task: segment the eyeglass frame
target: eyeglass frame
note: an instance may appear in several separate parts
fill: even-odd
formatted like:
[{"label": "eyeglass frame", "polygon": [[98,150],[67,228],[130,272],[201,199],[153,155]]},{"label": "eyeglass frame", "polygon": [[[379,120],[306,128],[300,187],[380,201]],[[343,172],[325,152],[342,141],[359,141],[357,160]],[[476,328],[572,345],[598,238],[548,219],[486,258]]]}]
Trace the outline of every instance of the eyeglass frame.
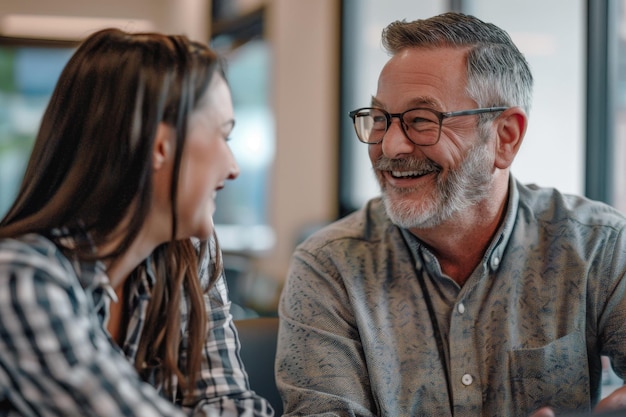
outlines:
[{"label": "eyeglass frame", "polygon": [[[357,137],[360,142],[370,145],[382,143],[387,132],[392,122],[392,118],[398,118],[403,132],[409,141],[417,146],[431,146],[435,145],[439,142],[441,134],[443,120],[449,118],[453,117],[505,111],[510,107],[495,106],[489,107],[472,109],[449,112],[441,112],[434,109],[423,107],[419,107],[408,109],[400,113],[390,113],[383,109],[378,107],[364,107],[353,110],[349,112],[349,116],[353,121],[353,125]],[[405,124],[403,118],[405,114],[416,110],[422,110],[431,112],[436,116],[439,122],[439,127],[437,140],[430,144],[419,144],[414,142],[406,131]],[[387,122],[385,132],[379,141],[371,142],[366,142],[361,139],[358,133],[356,125],[356,115],[363,110],[376,110],[381,112],[385,117]]]}]

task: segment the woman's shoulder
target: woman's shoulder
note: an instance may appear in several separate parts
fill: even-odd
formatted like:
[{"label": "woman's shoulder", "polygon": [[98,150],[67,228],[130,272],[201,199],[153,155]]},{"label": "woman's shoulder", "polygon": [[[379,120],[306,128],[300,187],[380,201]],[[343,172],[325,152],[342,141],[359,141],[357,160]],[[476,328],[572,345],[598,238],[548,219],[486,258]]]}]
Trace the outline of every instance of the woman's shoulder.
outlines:
[{"label": "woman's shoulder", "polygon": [[17,257],[14,259],[22,259],[23,257],[38,256],[42,256],[46,257],[58,251],[58,249],[52,241],[43,235],[34,233],[30,233],[21,236],[5,238],[0,239],[0,257],[3,261],[7,259],[6,256]]},{"label": "woman's shoulder", "polygon": [[74,275],[74,271],[70,262],[54,243],[46,237],[40,234],[31,233],[16,237],[4,238],[0,239],[0,277],[11,275],[10,271],[16,274],[18,270],[23,271],[29,270],[36,273],[41,276],[46,275],[62,281],[67,281],[69,275]]}]

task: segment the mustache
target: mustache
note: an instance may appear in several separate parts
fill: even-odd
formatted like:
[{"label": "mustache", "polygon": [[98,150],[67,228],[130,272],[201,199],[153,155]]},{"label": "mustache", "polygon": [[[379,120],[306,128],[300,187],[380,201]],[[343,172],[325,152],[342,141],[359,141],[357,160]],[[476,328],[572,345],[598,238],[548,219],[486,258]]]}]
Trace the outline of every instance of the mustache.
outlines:
[{"label": "mustache", "polygon": [[398,159],[394,159],[381,156],[376,161],[374,165],[374,169],[382,171],[441,171],[442,166],[427,158],[419,158],[410,157]]}]

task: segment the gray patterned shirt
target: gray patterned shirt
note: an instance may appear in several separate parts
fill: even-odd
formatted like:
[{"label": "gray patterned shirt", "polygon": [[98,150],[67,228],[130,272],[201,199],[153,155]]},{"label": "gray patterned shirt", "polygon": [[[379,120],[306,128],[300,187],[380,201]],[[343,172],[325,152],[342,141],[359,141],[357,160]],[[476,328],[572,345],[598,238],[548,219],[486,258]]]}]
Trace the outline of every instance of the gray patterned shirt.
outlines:
[{"label": "gray patterned shirt", "polygon": [[[229,309],[230,305],[223,275],[204,296],[208,317],[206,342],[203,352],[202,368],[198,376],[193,398],[182,402],[176,393],[169,399],[164,398],[157,365],[146,378],[152,385],[141,381],[133,365],[144,323],[154,277],[148,260],[138,269],[130,285],[128,305],[130,309],[129,323],[123,350],[115,346],[106,329],[110,303],[114,294],[101,263],[80,262],[66,257],[55,244],[43,236],[32,234],[16,239],[0,239],[0,416],[109,416],[113,417],[132,416],[271,416],[273,412],[267,401],[251,391],[239,354],[239,342]],[[208,276],[215,246],[208,243],[203,246],[199,274],[204,287],[208,286]],[[186,352],[187,302],[184,296],[181,301],[183,340],[181,344],[180,361],[184,363]]]},{"label": "gray patterned shirt", "polygon": [[[380,199],[373,199],[362,209],[316,233],[296,249],[278,310],[281,316],[277,360],[277,381],[285,402],[287,415],[366,416],[527,416],[540,406],[548,405],[559,411],[589,411],[599,399],[601,378],[600,354],[611,357],[617,375],[626,376],[626,217],[607,205],[533,186],[525,186],[511,179],[506,217],[477,268],[462,287],[442,273],[437,259],[414,235],[390,223]],[[429,313],[426,300],[430,300],[435,319]]]}]

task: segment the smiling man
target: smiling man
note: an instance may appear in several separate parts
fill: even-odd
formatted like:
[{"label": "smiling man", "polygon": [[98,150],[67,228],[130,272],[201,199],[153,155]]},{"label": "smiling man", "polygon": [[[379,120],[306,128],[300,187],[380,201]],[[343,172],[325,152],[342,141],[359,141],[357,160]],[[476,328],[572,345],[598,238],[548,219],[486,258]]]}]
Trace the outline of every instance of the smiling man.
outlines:
[{"label": "smiling man", "polygon": [[600,402],[601,355],[609,356],[618,375],[626,373],[626,217],[605,204],[518,182],[509,170],[526,132],[532,89],[532,76],[526,61],[504,30],[470,16],[449,12],[426,20],[393,22],[383,32],[383,43],[391,56],[380,74],[377,91],[369,105],[350,112],[358,139],[368,147],[371,162],[381,188],[381,197],[371,200],[362,209],[316,233],[296,249],[279,307],[281,320],[277,358],[277,379],[285,404],[285,415],[365,416],[507,416],[551,415],[555,412],[589,412],[623,407],[626,396],[623,387]]}]

